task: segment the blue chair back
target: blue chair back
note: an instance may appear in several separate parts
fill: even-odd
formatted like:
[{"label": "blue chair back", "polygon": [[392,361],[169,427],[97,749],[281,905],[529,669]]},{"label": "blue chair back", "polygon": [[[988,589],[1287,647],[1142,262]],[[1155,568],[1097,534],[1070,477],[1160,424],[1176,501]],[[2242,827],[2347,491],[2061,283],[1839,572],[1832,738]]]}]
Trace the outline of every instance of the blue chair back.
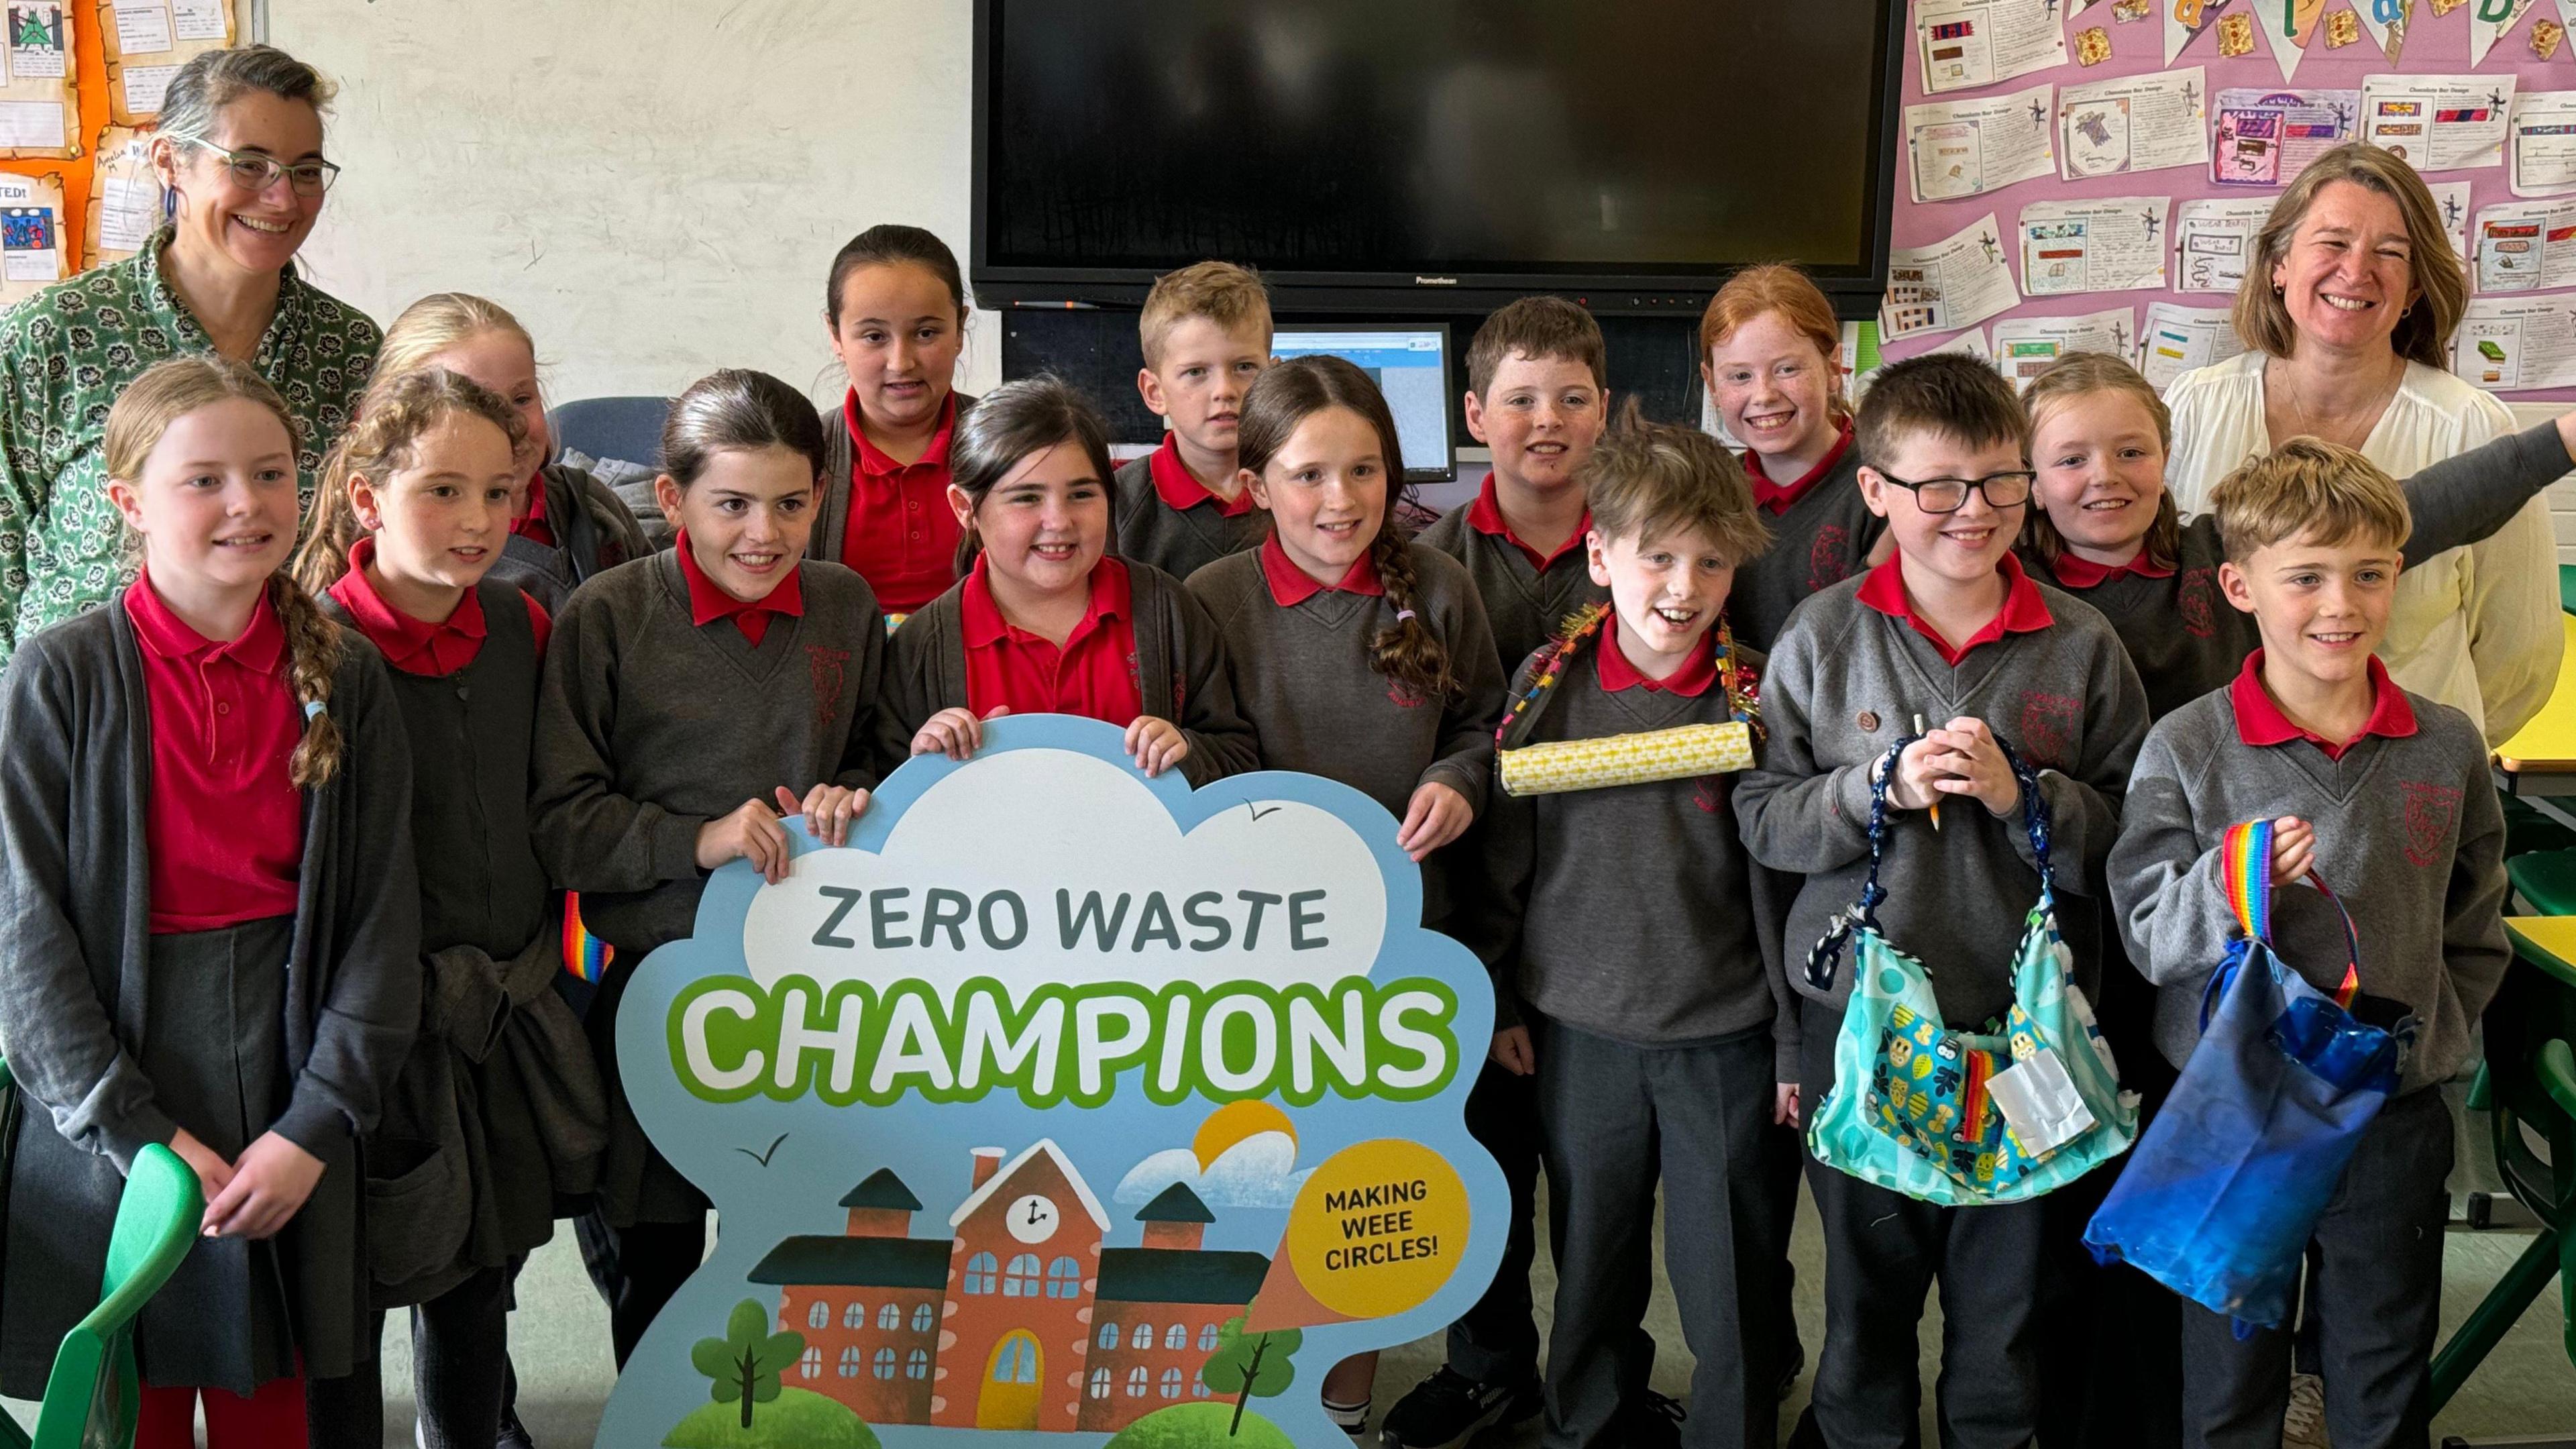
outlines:
[{"label": "blue chair back", "polygon": [[671,399],[648,396],[617,396],[576,400],[549,411],[550,431],[558,451],[578,451],[593,458],[626,461],[651,469],[659,467],[661,433],[671,406]]}]

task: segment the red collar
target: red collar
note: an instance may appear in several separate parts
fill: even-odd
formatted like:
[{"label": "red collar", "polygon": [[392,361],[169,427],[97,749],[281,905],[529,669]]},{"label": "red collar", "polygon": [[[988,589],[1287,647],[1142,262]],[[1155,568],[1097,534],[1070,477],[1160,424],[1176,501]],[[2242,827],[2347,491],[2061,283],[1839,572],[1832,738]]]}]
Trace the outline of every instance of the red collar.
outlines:
[{"label": "red collar", "polygon": [[1661,680],[1650,679],[1639,672],[1617,643],[1617,636],[1626,626],[1614,617],[1595,649],[1599,682],[1605,692],[1615,693],[1637,686],[1656,693],[1667,692],[1694,698],[1701,696],[1720,678],[1715,651],[1715,630],[1706,633],[1689,659],[1671,675]]},{"label": "red collar", "polygon": [[2366,663],[2373,696],[2372,709],[2360,735],[2343,742],[2330,741],[2290,721],[2260,682],[2265,650],[2254,649],[2229,687],[2240,739],[2246,746],[2269,747],[2304,739],[2318,746],[2331,760],[2338,760],[2365,736],[2400,738],[2413,735],[2418,729],[2414,713],[2404,691],[2394,685],[2383,663],[2374,655]]},{"label": "red collar", "polygon": [[1265,538],[1260,551],[1261,567],[1270,593],[1280,608],[1294,607],[1325,591],[1346,592],[1381,597],[1384,591],[1376,572],[1371,554],[1365,552],[1338,583],[1326,584],[1314,580],[1289,558],[1274,532]]},{"label": "red collar", "polygon": [[2142,547],[2127,563],[2114,566],[2102,565],[2080,557],[2070,549],[2063,551],[2050,569],[2061,587],[2074,590],[2092,589],[2115,578],[2129,574],[2152,580],[2171,578],[2176,570],[2170,567],[2156,567],[2146,549]]},{"label": "red collar", "polygon": [[702,627],[723,619],[732,618],[747,640],[757,647],[772,615],[802,616],[801,567],[792,560],[788,572],[766,597],[750,601],[737,600],[709,579],[695,560],[684,529],[676,535],[674,546],[687,588],[693,624]]},{"label": "red collar", "polygon": [[[968,648],[983,648],[1009,637],[1013,642],[1051,642],[1008,622],[992,593],[987,572],[989,555],[979,552],[966,578],[960,602],[963,643]],[[1125,562],[1105,554],[1095,565],[1089,577],[1087,610],[1081,621],[1067,637],[1066,646],[1097,628],[1103,619],[1128,617],[1131,613],[1131,582]]]},{"label": "red collar", "polygon": [[1823,458],[1804,475],[1785,485],[1775,483],[1768,478],[1759,454],[1747,449],[1743,455],[1744,466],[1752,485],[1757,505],[1776,516],[1784,513],[1804,496],[1818,482],[1837,467],[1854,442],[1854,427],[1847,419],[1842,426],[1837,441]]},{"label": "red collar", "polygon": [[527,537],[551,547],[556,543],[555,535],[547,516],[547,498],[543,472],[540,470],[530,478],[527,512],[511,524],[510,533]]},{"label": "red collar", "polygon": [[200,665],[226,658],[255,674],[272,675],[280,668],[286,648],[285,632],[264,587],[242,636],[227,642],[209,641],[176,615],[150,584],[147,571],[139,571],[134,584],[126,592],[125,607],[142,647],[159,658],[185,661],[201,655]]},{"label": "red collar", "polygon": [[855,387],[846,394],[844,409],[845,423],[854,448],[854,466],[858,472],[873,477],[888,477],[914,467],[944,468],[947,464],[956,419],[957,399],[952,389],[943,400],[939,424],[922,456],[912,464],[900,463],[868,440],[861,425]]},{"label": "red collar", "polygon": [[1493,472],[1489,471],[1482,483],[1478,496],[1470,507],[1467,518],[1468,525],[1485,536],[1502,538],[1519,549],[1536,569],[1543,572],[1570,552],[1581,548],[1591,525],[1588,509],[1572,534],[1551,553],[1543,554],[1512,531],[1500,508]]},{"label": "red collar", "polygon": [[1968,639],[1954,649],[1939,632],[1916,612],[1906,592],[1901,573],[1901,553],[1893,554],[1865,577],[1856,595],[1861,602],[1888,616],[1903,619],[1935,646],[1946,662],[1955,668],[1975,647],[2000,640],[2008,632],[2032,632],[2050,627],[2054,622],[2036,584],[2029,577],[2016,556],[2007,551],[1998,567],[2007,582],[2007,595],[1999,612]]},{"label": "red collar", "polygon": [[476,590],[468,588],[447,621],[436,623],[420,620],[389,605],[374,587],[364,571],[376,555],[376,539],[362,536],[350,546],[347,571],[327,591],[348,613],[355,626],[383,654],[389,666],[410,675],[445,676],[472,664],[486,638],[486,618]]},{"label": "red collar", "polygon": [[1165,504],[1177,511],[1214,503],[1221,518],[1237,518],[1253,510],[1255,505],[1249,487],[1240,488],[1232,500],[1221,498],[1196,480],[1179,456],[1176,433],[1168,433],[1161,445],[1149,456],[1149,472],[1156,491]]}]

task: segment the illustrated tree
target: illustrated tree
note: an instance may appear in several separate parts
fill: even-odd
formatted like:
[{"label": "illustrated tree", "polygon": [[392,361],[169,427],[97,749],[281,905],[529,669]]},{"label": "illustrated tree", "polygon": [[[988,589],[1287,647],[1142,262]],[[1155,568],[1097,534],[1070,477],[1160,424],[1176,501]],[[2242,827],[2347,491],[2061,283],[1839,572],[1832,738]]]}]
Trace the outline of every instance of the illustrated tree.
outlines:
[{"label": "illustrated tree", "polygon": [[740,1426],[747,1431],[753,1424],[755,1403],[771,1403],[781,1395],[783,1370],[796,1363],[805,1348],[804,1335],[793,1330],[769,1333],[769,1313],[759,1301],[745,1298],[729,1314],[725,1337],[699,1339],[691,1349],[691,1363],[711,1380],[710,1398],[719,1403],[740,1402]]},{"label": "illustrated tree", "polygon": [[1229,1423],[1228,1437],[1236,1435],[1250,1396],[1275,1397],[1287,1389],[1295,1379],[1292,1358],[1302,1344],[1302,1332],[1292,1329],[1246,1334],[1244,1328],[1250,1307],[1245,1314],[1228,1320],[1220,1329],[1217,1348],[1201,1369],[1201,1378],[1213,1391],[1235,1397],[1235,1411]]}]

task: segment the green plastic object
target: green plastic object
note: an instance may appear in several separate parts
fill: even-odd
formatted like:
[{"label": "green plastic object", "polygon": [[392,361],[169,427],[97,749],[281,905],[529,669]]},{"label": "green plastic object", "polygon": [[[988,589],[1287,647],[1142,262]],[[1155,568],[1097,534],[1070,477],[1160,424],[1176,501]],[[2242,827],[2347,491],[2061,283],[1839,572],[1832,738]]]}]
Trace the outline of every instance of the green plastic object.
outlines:
[{"label": "green plastic object", "polygon": [[[148,1144],[137,1157],[120,1200],[110,1240],[100,1303],[64,1337],[57,1351],[32,1436],[6,1414],[0,1414],[0,1445],[12,1449],[131,1449],[135,1439],[140,1387],[132,1336],[134,1321],[146,1302],[162,1287],[194,1245],[205,1207],[201,1186],[193,1171],[169,1147]],[[0,1089],[16,1095],[5,1062],[0,1062]]]},{"label": "green plastic object", "polygon": [[2576,565],[2562,564],[2559,567],[2559,579],[2563,611],[2576,614]]},{"label": "green plastic object", "polygon": [[2450,1401],[2499,1341],[2556,1277],[2559,1281],[2562,1340],[2571,1362],[2576,1364],[2576,1051],[2576,982],[2570,982],[2566,966],[2525,942],[2484,1019],[2486,1058],[2479,1091],[2489,1112],[2496,1163],[2510,1191],[2538,1220],[2541,1231],[2436,1354],[2430,1370],[2430,1399],[2435,1412]]},{"label": "green plastic object", "polygon": [[2534,914],[2549,916],[2576,915],[2576,849],[2530,853],[2511,857],[2506,862],[2507,873],[2514,891],[2531,904]]}]

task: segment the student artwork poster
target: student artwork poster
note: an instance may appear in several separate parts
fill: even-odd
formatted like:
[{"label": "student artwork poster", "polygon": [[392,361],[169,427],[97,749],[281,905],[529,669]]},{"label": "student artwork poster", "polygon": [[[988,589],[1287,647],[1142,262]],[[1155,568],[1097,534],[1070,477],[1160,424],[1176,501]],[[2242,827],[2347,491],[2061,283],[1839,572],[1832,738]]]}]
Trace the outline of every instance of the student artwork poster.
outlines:
[{"label": "student artwork poster", "polygon": [[996,720],[969,762],[918,755],[884,783],[843,849],[822,848],[794,822],[791,872],[775,886],[739,861],[710,878],[693,937],[660,949],[639,968],[618,1023],[621,1072],[642,1123],[671,1161],[712,1196],[724,1228],[714,1254],[653,1325],[609,1400],[600,1443],[944,1446],[983,1432],[1061,1432],[1068,1444],[1255,1446],[1344,1443],[1315,1398],[1324,1371],[1345,1356],[1436,1331],[1480,1293],[1502,1249],[1505,1189],[1491,1158],[1465,1134],[1462,1105],[1492,1036],[1489,978],[1466,949],[1419,926],[1422,886],[1383,808],[1343,785],[1284,771],[1233,776],[1193,792],[1175,771],[1149,781],[1127,759],[1118,728],[1062,715]]},{"label": "student artwork poster", "polygon": [[2576,386],[2576,297],[2472,298],[2465,312],[2454,341],[2453,372],[2470,381],[2495,390],[2540,389]]}]

